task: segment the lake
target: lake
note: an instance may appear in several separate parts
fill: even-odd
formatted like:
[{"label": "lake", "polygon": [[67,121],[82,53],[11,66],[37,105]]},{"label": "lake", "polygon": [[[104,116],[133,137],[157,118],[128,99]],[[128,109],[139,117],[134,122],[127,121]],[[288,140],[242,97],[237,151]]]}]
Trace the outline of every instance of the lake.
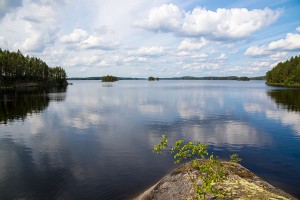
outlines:
[{"label": "lake", "polygon": [[229,159],[229,154],[236,153],[243,159],[241,164],[273,185],[299,198],[300,196],[300,90],[269,87],[262,81],[160,81],[153,82],[143,81],[121,81],[113,83],[102,83],[98,81],[69,81],[74,84],[64,89],[57,89],[33,91],[0,91],[0,199],[123,199],[130,198],[153,184],[178,165],[173,164],[172,156],[166,153],[161,155],[153,154],[151,148],[160,142],[162,134],[166,134],[171,142],[181,139],[209,144],[209,150],[222,159]]}]

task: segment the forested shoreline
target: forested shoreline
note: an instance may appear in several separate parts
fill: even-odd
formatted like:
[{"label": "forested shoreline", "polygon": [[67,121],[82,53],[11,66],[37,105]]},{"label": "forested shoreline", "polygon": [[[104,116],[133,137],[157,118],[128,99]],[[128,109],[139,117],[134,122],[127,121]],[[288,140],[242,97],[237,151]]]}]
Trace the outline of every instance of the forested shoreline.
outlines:
[{"label": "forested shoreline", "polygon": [[267,72],[266,77],[266,84],[274,86],[298,87],[300,87],[300,57],[298,56],[294,56],[296,57],[291,57],[291,59],[284,62],[281,62],[276,65],[273,69]]},{"label": "forested shoreline", "polygon": [[40,59],[35,57],[25,56],[18,50],[17,52],[11,52],[8,50],[2,50],[0,47],[0,88],[13,87],[31,85],[41,85],[45,86],[50,85],[67,85],[67,77],[66,73],[64,69],[60,67],[54,67],[52,68],[47,65],[44,61]]}]

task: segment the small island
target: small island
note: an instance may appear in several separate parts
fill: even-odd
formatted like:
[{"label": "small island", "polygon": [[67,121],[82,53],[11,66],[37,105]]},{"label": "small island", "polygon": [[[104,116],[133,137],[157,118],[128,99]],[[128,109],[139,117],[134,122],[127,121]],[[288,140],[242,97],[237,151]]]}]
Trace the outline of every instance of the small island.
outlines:
[{"label": "small island", "polygon": [[101,82],[113,82],[118,81],[118,78],[114,76],[108,75],[106,76],[102,76],[101,78]]},{"label": "small island", "polygon": [[273,69],[267,72],[266,77],[266,84],[272,86],[296,87],[300,87],[300,57],[298,56],[294,56],[296,57],[291,57],[291,59],[284,62],[281,62],[276,65]]},{"label": "small island", "polygon": [[150,76],[149,78],[148,76],[148,81],[159,81],[159,78],[157,77]]},{"label": "small island", "polygon": [[239,77],[238,81],[250,81],[250,78],[243,76],[245,77]]},{"label": "small island", "polygon": [[63,68],[59,67],[50,68],[45,62],[40,59],[35,57],[25,56],[18,50],[17,52],[11,52],[7,50],[2,50],[0,47],[0,89],[11,88],[33,87],[37,87],[44,86],[42,87],[55,86],[63,86],[67,85],[67,78],[65,70]]}]

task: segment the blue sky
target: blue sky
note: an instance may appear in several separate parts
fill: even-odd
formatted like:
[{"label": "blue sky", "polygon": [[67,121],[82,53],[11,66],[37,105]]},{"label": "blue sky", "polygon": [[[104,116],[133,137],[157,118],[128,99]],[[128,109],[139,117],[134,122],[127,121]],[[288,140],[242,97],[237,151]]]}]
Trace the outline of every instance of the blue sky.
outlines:
[{"label": "blue sky", "polygon": [[69,77],[79,77],[111,75],[127,77],[141,77],[156,76],[161,77],[196,76],[227,76],[231,75],[244,76],[258,76],[263,75],[277,63],[288,59],[292,56],[300,55],[300,1],[292,0],[267,0],[261,1],[221,0],[187,0],[183,1],[175,0],[84,0],[0,0],[0,45],[2,49],[16,50],[20,49],[24,54],[39,57],[45,61],[51,66],[60,66],[65,69]]}]

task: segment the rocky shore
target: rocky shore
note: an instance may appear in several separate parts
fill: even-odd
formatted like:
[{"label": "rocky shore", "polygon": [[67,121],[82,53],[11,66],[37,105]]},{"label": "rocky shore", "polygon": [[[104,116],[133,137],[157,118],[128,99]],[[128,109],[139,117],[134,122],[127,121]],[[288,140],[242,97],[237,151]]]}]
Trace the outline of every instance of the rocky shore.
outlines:
[{"label": "rocky shore", "polygon": [[[246,199],[244,200],[253,199],[263,200],[268,199],[282,199],[280,200],[297,199],[292,196],[279,189],[274,187],[257,176],[239,164],[235,163],[227,162],[222,162],[226,172],[226,178],[224,182],[220,183],[216,183],[216,187],[225,196],[221,197],[217,197],[210,194],[206,199]],[[195,193],[192,184],[190,180],[191,174],[198,174],[193,168],[191,163],[186,163],[165,176],[157,183],[145,191],[135,198],[135,200],[159,200],[174,199],[178,200],[195,199]],[[201,186],[201,181],[197,183]]]}]

